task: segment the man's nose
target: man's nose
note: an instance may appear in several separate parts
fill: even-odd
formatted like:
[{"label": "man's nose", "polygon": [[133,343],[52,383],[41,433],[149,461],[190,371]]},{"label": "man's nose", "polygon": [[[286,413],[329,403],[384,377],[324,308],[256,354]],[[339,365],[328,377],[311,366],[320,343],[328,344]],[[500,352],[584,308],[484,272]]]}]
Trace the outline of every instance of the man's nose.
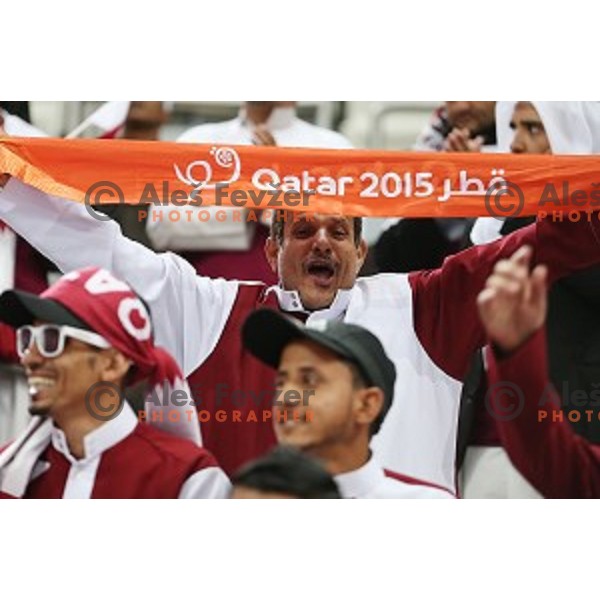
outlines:
[{"label": "man's nose", "polygon": [[313,247],[323,252],[331,251],[331,242],[329,237],[325,229],[319,229],[314,237],[313,243]]},{"label": "man's nose", "polygon": [[523,138],[519,133],[515,133],[510,148],[511,152],[516,154],[525,153],[526,147]]},{"label": "man's nose", "polygon": [[28,370],[38,367],[43,363],[44,357],[40,353],[35,342],[33,340],[28,349],[26,349],[24,354],[21,359],[21,363],[24,368]]}]

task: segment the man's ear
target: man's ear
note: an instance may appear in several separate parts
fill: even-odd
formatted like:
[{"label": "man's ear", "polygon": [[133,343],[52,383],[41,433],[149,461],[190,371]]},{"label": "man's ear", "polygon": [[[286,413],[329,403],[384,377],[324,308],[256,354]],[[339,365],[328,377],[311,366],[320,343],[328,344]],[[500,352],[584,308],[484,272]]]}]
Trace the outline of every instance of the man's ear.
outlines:
[{"label": "man's ear", "polygon": [[128,372],[132,364],[131,360],[125,357],[125,355],[113,348],[103,351],[101,359],[102,360],[101,369],[101,380],[109,382],[120,383]]},{"label": "man's ear", "polygon": [[357,399],[355,407],[355,418],[357,423],[364,425],[369,425],[375,421],[382,411],[384,402],[384,393],[379,387],[369,387],[357,391]]},{"label": "man's ear", "polygon": [[268,262],[273,272],[277,274],[278,268],[278,257],[280,249],[279,242],[270,235],[265,242],[265,255]]},{"label": "man's ear", "polygon": [[367,256],[368,252],[368,247],[367,242],[363,239],[361,239],[357,248],[357,252],[358,262],[357,269],[356,273],[358,274],[362,268]]}]

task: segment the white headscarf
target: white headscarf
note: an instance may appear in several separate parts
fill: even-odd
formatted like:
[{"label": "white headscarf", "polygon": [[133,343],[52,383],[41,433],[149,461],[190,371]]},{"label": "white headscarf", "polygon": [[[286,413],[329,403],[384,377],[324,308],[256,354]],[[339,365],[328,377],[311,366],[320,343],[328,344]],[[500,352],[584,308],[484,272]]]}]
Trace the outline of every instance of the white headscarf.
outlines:
[{"label": "white headscarf", "polygon": [[[552,153],[557,155],[600,154],[600,101],[531,101],[539,116],[547,135]],[[514,131],[509,127],[517,101],[499,101],[496,105],[496,125],[498,152],[510,153],[510,147],[514,137]],[[500,231],[504,222],[490,217],[478,218],[470,234],[472,243],[476,245],[493,241],[501,237]]]},{"label": "white headscarf", "polygon": [[[530,101],[537,111],[546,131],[553,154],[591,154],[600,153],[600,102],[592,101]],[[496,126],[499,152],[510,152],[510,147],[515,133],[510,128],[510,123],[517,101],[497,102],[496,109]]]}]

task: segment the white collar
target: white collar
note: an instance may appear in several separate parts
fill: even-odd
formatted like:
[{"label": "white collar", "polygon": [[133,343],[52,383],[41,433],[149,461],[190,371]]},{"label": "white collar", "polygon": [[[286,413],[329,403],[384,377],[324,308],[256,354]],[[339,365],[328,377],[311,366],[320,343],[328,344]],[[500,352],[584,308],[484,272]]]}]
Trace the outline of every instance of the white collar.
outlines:
[{"label": "white collar", "polygon": [[343,498],[354,498],[358,499],[368,497],[370,493],[379,486],[386,477],[383,469],[373,455],[366,464],[359,468],[353,471],[336,475],[334,478],[337,485]]},{"label": "white collar", "polygon": [[269,288],[266,293],[276,293],[280,307],[283,311],[290,312],[299,312],[308,314],[310,320],[318,320],[322,319],[331,320],[341,319],[347,309],[351,299],[354,288],[338,290],[333,302],[330,307],[314,311],[310,311],[304,308],[299,293],[294,290],[284,290],[280,286],[276,285]]},{"label": "white collar", "polygon": [[[123,400],[123,407],[118,415],[105,423],[85,436],[83,442],[85,455],[81,462],[91,460],[97,457],[105,451],[120,442],[132,433],[138,423],[137,419],[134,412],[127,402]],[[52,427],[51,438],[52,444],[56,450],[62,454],[72,463],[80,462],[70,452],[64,432],[56,427],[53,422]]]},{"label": "white collar", "polygon": [[[274,109],[264,125],[271,131],[280,131],[289,129],[295,126],[300,120],[296,114],[296,110],[290,107],[286,108],[280,108],[282,107]],[[254,129],[255,125],[247,118],[247,111],[245,107],[241,107],[237,117],[234,121],[240,126],[245,129]]]}]

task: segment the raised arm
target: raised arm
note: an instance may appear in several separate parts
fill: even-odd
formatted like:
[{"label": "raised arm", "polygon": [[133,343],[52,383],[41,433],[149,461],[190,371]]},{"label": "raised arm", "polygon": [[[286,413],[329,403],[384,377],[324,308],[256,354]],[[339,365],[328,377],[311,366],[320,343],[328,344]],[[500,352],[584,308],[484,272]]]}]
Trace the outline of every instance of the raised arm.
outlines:
[{"label": "raised arm", "polygon": [[167,348],[176,358],[187,375],[210,354],[220,335],[237,294],[237,283],[198,277],[191,266],[184,260],[171,253],[157,254],[141,245],[124,237],[116,223],[93,218],[84,206],[73,202],[49,196],[11,177],[0,194],[0,217],[64,272],[91,265],[103,267],[129,282],[150,306],[155,327],[157,343]]},{"label": "raised arm", "polygon": [[482,326],[476,315],[476,299],[497,260],[510,257],[520,246],[527,245],[533,249],[533,263],[542,262],[548,266],[550,282],[587,267],[600,263],[600,221],[597,213],[592,213],[589,223],[584,213],[581,221],[574,223],[565,218],[565,222],[554,222],[549,218],[515,232],[495,242],[471,248],[446,259],[440,269],[416,272],[410,275],[414,304],[414,324],[418,337],[434,362],[448,374],[459,380],[463,380],[474,351],[486,342]]},{"label": "raised arm", "polygon": [[538,266],[529,274],[529,249],[522,249],[509,260],[501,261],[495,268],[478,300],[481,319],[492,345],[487,350],[489,378],[488,407],[506,406],[508,393],[514,415],[496,420],[502,443],[514,465],[540,493],[549,498],[600,498],[600,447],[591,444],[574,433],[561,411],[560,398],[551,385],[548,376],[545,336],[543,326],[547,310],[547,292],[545,268]]}]

